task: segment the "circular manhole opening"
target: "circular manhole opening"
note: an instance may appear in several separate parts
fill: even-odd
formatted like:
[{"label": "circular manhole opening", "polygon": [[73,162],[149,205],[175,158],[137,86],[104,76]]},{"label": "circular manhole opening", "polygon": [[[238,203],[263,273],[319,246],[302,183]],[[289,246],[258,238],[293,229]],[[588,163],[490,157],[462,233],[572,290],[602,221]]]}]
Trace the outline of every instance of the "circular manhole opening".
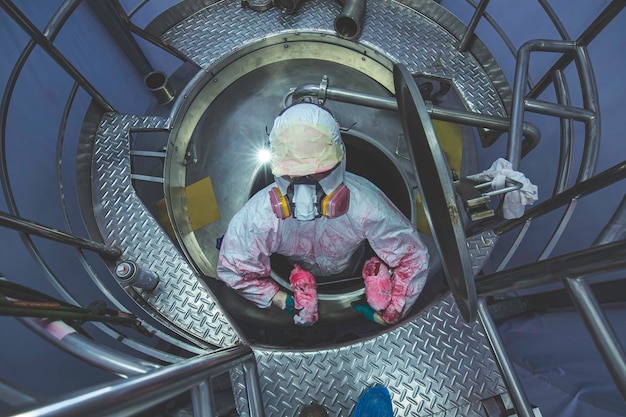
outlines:
[{"label": "circular manhole opening", "polygon": [[[342,138],[346,147],[346,170],[369,180],[381,189],[401,211],[407,218],[412,219],[412,194],[398,167],[383,151],[357,132],[342,132]],[[324,303],[326,308],[336,313],[363,297],[364,287],[361,275],[362,264],[364,260],[375,255],[368,243],[364,241],[361,256],[356,257],[360,264],[353,265],[352,272],[330,276],[316,276],[319,300]],[[271,257],[272,277],[284,290],[291,291],[289,284],[289,275],[294,266],[286,257],[274,253]],[[253,195],[273,182],[273,177],[267,166],[257,172],[249,195]]]}]

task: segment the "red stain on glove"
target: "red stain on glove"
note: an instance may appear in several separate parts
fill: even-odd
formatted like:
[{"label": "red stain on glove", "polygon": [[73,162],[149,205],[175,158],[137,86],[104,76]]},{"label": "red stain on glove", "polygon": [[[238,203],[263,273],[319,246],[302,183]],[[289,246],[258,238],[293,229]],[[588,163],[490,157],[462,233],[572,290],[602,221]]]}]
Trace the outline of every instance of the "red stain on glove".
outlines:
[{"label": "red stain on glove", "polygon": [[290,275],[290,283],[294,293],[294,307],[297,313],[294,316],[294,323],[301,325],[311,325],[318,321],[318,300],[316,286],[316,282],[313,275],[308,271],[301,268],[296,264]]},{"label": "red stain on glove", "polygon": [[407,288],[409,283],[409,279],[396,269],[394,272],[394,277],[391,294],[391,301],[385,310],[381,314],[382,319],[387,323],[390,324],[396,323],[401,317],[405,307]]},{"label": "red stain on glove", "polygon": [[367,302],[372,309],[378,312],[385,310],[391,301],[392,284],[389,270],[386,264],[376,257],[373,257],[366,261],[363,267],[362,274],[365,284],[365,293]]}]

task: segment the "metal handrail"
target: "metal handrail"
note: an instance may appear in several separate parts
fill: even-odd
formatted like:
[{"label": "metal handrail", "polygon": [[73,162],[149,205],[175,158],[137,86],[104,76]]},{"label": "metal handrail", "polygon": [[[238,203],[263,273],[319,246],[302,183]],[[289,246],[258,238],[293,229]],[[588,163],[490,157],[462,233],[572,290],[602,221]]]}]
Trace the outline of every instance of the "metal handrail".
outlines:
[{"label": "metal handrail", "polygon": [[[546,108],[545,103],[542,107],[535,102],[527,103],[525,89],[528,78],[528,71],[531,53],[536,51],[555,52],[566,54],[574,52],[579,61],[584,61],[584,56],[579,53],[582,48],[572,41],[566,41],[538,39],[526,42],[518,51],[513,93],[509,137],[507,147],[507,158],[511,163],[513,169],[517,170],[520,162],[523,113],[530,105],[536,111],[540,110],[545,114],[560,116],[564,106],[554,106],[557,108]],[[585,104],[595,117],[585,118],[586,125],[597,125],[594,121],[598,118],[596,105],[597,95],[592,94],[595,90],[595,80],[591,77],[586,76],[582,70],[581,79],[583,93],[585,97],[590,97],[594,100],[588,100]],[[597,129],[588,129],[585,143],[595,138],[598,134]],[[585,158],[585,164],[595,166],[595,158]],[[587,172],[594,168],[586,166],[581,171]],[[567,114],[574,113],[573,110]]]},{"label": "metal handrail", "polygon": [[[580,196],[603,188],[624,177],[626,161],[594,177],[594,172],[598,158],[600,134],[599,107],[595,80],[586,48],[591,41],[626,5],[623,1],[613,0],[575,42],[571,41],[563,25],[547,2],[538,0],[564,40],[560,41],[537,40],[526,43],[518,50],[512,103],[510,132],[507,147],[507,158],[516,170],[523,152],[521,144],[523,112],[527,111],[559,117],[561,121],[561,141],[559,165],[552,198],[527,212],[522,218],[499,225],[493,232],[500,234],[523,223],[522,229],[495,273],[476,279],[479,315],[519,414],[529,417],[533,414],[521,384],[507,355],[486,306],[485,296],[542,285],[555,281],[561,281],[568,291],[621,393],[626,399],[626,357],[624,349],[612,329],[584,278],[593,273],[626,267],[626,240],[609,243],[623,234],[626,215],[626,196],[622,201],[610,222],[590,249],[546,260],[567,226]],[[543,215],[565,204],[569,205],[539,258],[539,262],[510,270],[502,270],[519,246],[534,217]],[[525,85],[531,83],[528,73],[528,63],[530,52],[535,50],[561,52],[561,57],[531,90],[525,95]],[[572,120],[582,121],[585,125],[585,138],[584,151],[576,184],[567,190],[572,161]],[[574,59],[577,64],[584,104],[584,109],[572,107],[563,71]],[[461,41],[459,50],[464,50],[487,6],[489,0],[481,0]],[[542,102],[536,99],[550,83],[554,83],[558,104]]]},{"label": "metal handrail", "polygon": [[[4,159],[4,143],[5,129],[10,99],[22,69],[34,48],[38,44],[33,37],[28,43],[20,55],[8,79],[6,89],[1,99],[0,126],[0,161],[2,185],[8,207],[12,217],[19,220],[19,225],[6,225],[21,232],[24,243],[40,266],[52,285],[63,297],[68,302],[78,304],[72,295],[65,289],[46,262],[32,240],[31,235],[43,236],[39,233],[31,233],[27,230],[32,227],[39,228],[37,224],[20,217],[12,192]],[[59,236],[47,226],[41,225],[43,234],[51,233],[60,239],[60,241],[74,246],[79,260],[100,291],[121,310],[125,309],[106,289],[96,277],[96,275],[81,249],[91,249],[99,253],[102,248],[105,252],[103,256],[117,258],[121,253],[111,247],[109,256],[107,247],[96,242],[94,248],[80,244],[76,245],[72,239],[66,240],[66,235],[73,236],[68,218],[63,194],[61,194],[62,205],[66,230],[70,231],[67,235],[62,231]],[[164,352],[141,343],[124,335],[113,328],[102,323],[93,323],[94,326],[113,339],[151,357],[170,363],[179,361],[180,357]],[[64,0],[41,33],[48,42],[53,43],[66,22],[84,0]],[[63,148],[62,143],[65,131],[65,124],[72,107],[80,83],[75,80],[66,104],[59,129],[57,149],[57,160],[61,161],[63,157],[60,153]],[[170,336],[159,329],[144,323],[143,325],[153,334],[175,345],[195,354],[203,353],[203,349],[195,345],[190,345]],[[61,184],[61,169],[59,165],[59,184]],[[27,227],[23,228],[22,221],[27,223]],[[12,2],[8,2],[8,6],[13,6]]]},{"label": "metal handrail", "polygon": [[34,23],[30,21],[24,13],[10,0],[3,0],[0,5],[27,34],[40,46],[71,76],[85,89],[102,108],[108,111],[114,111],[114,109],[106,100],[95,88],[64,56],[52,43],[44,34],[39,31]]},{"label": "metal handrail", "polygon": [[458,45],[457,50],[461,52],[465,52],[470,41],[474,33],[475,29],[483,15],[488,5],[490,0],[481,0],[477,7],[467,28],[463,36]]},{"label": "metal handrail", "polygon": [[[558,168],[552,195],[555,195],[565,190],[568,186],[571,173],[573,154],[573,121],[570,119],[562,119],[560,121],[560,146]],[[553,76],[556,98],[558,103],[570,106],[571,102],[566,76],[562,70],[556,70]]]},{"label": "metal handrail", "polygon": [[[583,156],[576,183],[583,181],[593,176],[597,161],[599,149],[600,122],[599,106],[597,102],[597,90],[586,47],[598,34],[625,6],[622,1],[612,1],[575,41],[571,40],[563,24],[548,3],[544,0],[538,0],[563,40],[557,41],[534,40],[526,43],[517,52],[517,58],[514,93],[511,114],[511,122],[507,154],[507,158],[516,170],[520,159],[526,152],[520,141],[520,123],[524,123],[523,112],[528,111],[559,117],[561,125],[561,145],[559,163],[553,196],[567,188],[572,160],[572,120],[584,121],[585,127],[585,143]],[[538,84],[533,86],[527,69],[530,51],[539,50],[552,50],[562,48],[563,55],[542,78]],[[585,108],[572,107],[569,98],[569,93],[562,70],[576,59]],[[539,259],[547,257],[558,242],[572,217],[576,207],[575,201],[571,201],[566,213],[560,220]],[[476,11],[462,38],[467,39],[472,36],[478,20],[486,18],[504,41],[509,43],[503,32],[491,20],[485,11],[488,1],[482,0],[479,5],[472,4]],[[541,102],[535,99],[550,83],[554,84],[558,104]],[[502,263],[498,266],[498,270],[503,269],[516,251],[523,236],[530,226],[528,220]],[[524,85],[529,85],[530,89],[529,94],[524,94]],[[567,53],[566,43],[571,43],[571,52]],[[490,224],[484,222],[481,226]],[[474,230],[479,228],[475,225]]]},{"label": "metal handrail", "polygon": [[[575,41],[576,45],[581,46],[586,46],[609,24],[612,19],[616,17],[623,8],[626,7],[626,3],[622,0],[613,0],[587,28]],[[551,79],[552,75],[555,71],[565,69],[573,60],[575,57],[569,54],[564,54],[557,61],[534,86],[527,96],[533,98],[540,96],[543,91],[552,83]]]},{"label": "metal handrail", "polygon": [[[319,85],[311,84],[306,84],[297,87],[289,94],[287,98],[291,97],[292,102],[299,101],[306,97],[316,96],[321,100],[332,100],[384,110],[398,111],[397,99],[344,89],[329,87],[323,88]],[[426,109],[431,119],[445,121],[475,127],[480,127],[500,131],[509,131],[509,119],[502,117],[461,110],[457,110],[434,105],[432,102],[426,102]],[[522,144],[522,154],[525,155],[539,143],[540,137],[539,129],[530,123],[522,122],[522,133],[524,140]]]},{"label": "metal handrail", "polygon": [[524,215],[516,219],[509,220],[497,226],[493,229],[496,234],[500,235],[505,232],[514,228],[527,221],[544,215],[574,200],[604,188],[616,182],[626,178],[626,160],[596,175],[585,181],[581,182],[549,199],[527,210]]},{"label": "metal handrail", "polygon": [[592,245],[594,246],[599,244],[608,243],[623,237],[626,230],[626,196],[625,194],[619,205],[605,227],[603,229],[598,235]]},{"label": "metal handrail", "polygon": [[191,390],[193,405],[201,409],[194,409],[194,415],[210,417],[215,415],[207,395],[211,385],[211,378],[224,373],[235,367],[243,366],[246,377],[246,386],[250,411],[250,415],[264,417],[255,358],[249,346],[239,345],[214,351],[205,355],[197,356],[163,368],[116,382],[103,384],[65,396],[60,400],[48,402],[43,405],[18,411],[11,417],[68,417],[131,416]]},{"label": "metal handrail", "polygon": [[94,366],[122,377],[139,375],[158,368],[158,365],[139,359],[98,343],[79,333],[62,321],[38,318],[23,318],[18,318],[25,326],[62,350]]},{"label": "metal handrail", "polygon": [[591,290],[587,282],[581,277],[567,277],[563,283],[581,316],[586,327],[604,360],[608,369],[623,397],[626,398],[626,357],[623,346],[613,330]]},{"label": "metal handrail", "polygon": [[17,217],[5,212],[0,211],[0,225],[9,227],[19,231],[53,240],[58,242],[72,245],[77,247],[94,251],[106,257],[115,259],[120,257],[122,253],[120,249],[107,246],[103,244],[76,236],[29,220]]},{"label": "metal handrail", "polygon": [[[626,239],[595,246],[587,249],[507,270],[493,273],[476,279],[477,293],[483,303],[485,297],[501,294],[511,291],[517,291],[560,281],[564,284],[605,362],[622,395],[626,398],[626,357],[624,350],[584,278],[594,274],[626,268]],[[480,317],[491,340],[492,336],[496,339],[492,344],[497,355],[504,355],[498,360],[506,364],[506,353],[497,349],[497,336],[491,335],[486,309]],[[511,382],[515,386],[515,378]]]},{"label": "metal handrail", "polygon": [[31,406],[37,403],[38,398],[30,393],[28,393],[19,388],[14,386],[10,383],[0,378],[0,396],[5,404],[14,407],[22,407]]},{"label": "metal handrail", "polygon": [[[524,215],[518,218],[505,221],[491,227],[493,231],[496,235],[501,235],[523,224],[525,228],[528,228],[530,221],[549,213],[569,203],[574,200],[592,193],[607,187],[612,184],[626,178],[626,160],[588,179],[573,186],[545,201],[525,211]],[[482,231],[480,227],[469,227],[466,231],[467,236],[473,236],[478,234]],[[510,257],[511,253],[506,256]],[[518,236],[518,240],[522,238]]]},{"label": "metal handrail", "polygon": [[[532,99],[530,95],[525,98],[523,93],[525,84],[529,81],[525,60],[530,52],[529,44],[525,44],[520,50],[517,63],[511,126],[507,155],[508,159],[513,161],[515,170],[522,152],[519,140],[521,131],[519,127],[523,119],[522,111],[527,110],[561,117],[561,151],[558,172],[553,195],[561,194],[567,187],[572,157],[571,129],[572,119],[582,120],[586,126],[586,147],[578,182],[589,179],[595,167],[599,135],[597,97],[595,93],[595,82],[589,68],[579,68],[585,103],[585,109],[572,108],[562,69],[572,61],[565,61],[566,53],[561,60],[562,66],[547,74],[555,74],[549,79],[547,75],[542,79],[544,89],[548,85],[546,81],[551,79],[555,86],[559,105],[544,103]],[[569,290],[593,337],[622,393],[625,393],[626,377],[623,351],[602,316],[601,311],[582,278],[561,277]],[[516,409],[521,415],[530,416],[532,412],[519,380],[503,348],[498,334],[486,308],[484,296],[479,301],[479,313],[481,321],[493,348],[506,381],[512,394]],[[577,195],[569,200],[568,208],[542,255],[540,259],[547,257],[558,240],[576,206]],[[475,28],[489,1],[482,0],[478,6],[470,24],[460,44],[465,45]],[[522,237],[528,229],[532,217],[528,216],[515,224],[523,222],[524,226],[515,243],[498,269],[500,271],[518,247]],[[547,3],[540,1],[545,10],[564,40],[569,39],[568,34]],[[586,61],[586,51],[578,47],[574,56],[580,61]],[[531,277],[518,277],[509,281],[514,285]],[[512,271],[496,272],[509,277]],[[497,282],[501,290],[506,286],[504,282]],[[482,288],[477,284],[479,295]],[[564,194],[559,200],[563,201]],[[550,260],[551,264],[557,260]]]},{"label": "metal handrail", "polygon": [[[512,55],[515,57],[516,49],[511,40],[505,33],[504,31],[490,15],[486,11],[482,11],[484,12],[479,16],[480,19],[484,18],[489,24],[497,34],[504,43],[507,48]],[[478,5],[471,0],[465,0],[469,5],[475,9],[480,7],[480,3]],[[465,31],[469,33],[464,33],[461,38],[466,37],[470,37],[473,35],[473,31]],[[532,82],[529,77],[529,84],[532,84]]]},{"label": "metal handrail", "polygon": [[485,298],[479,298],[477,305],[480,322],[485,331],[486,336],[491,346],[503,375],[504,380],[511,395],[512,401],[518,414],[522,417],[534,417],[533,411],[520,379],[516,372],[513,364],[509,359],[502,341],[498,332],[496,324],[489,313]]},{"label": "metal handrail", "polygon": [[484,297],[491,296],[526,289],[559,281],[564,278],[587,276],[598,273],[620,269],[626,267],[626,239],[615,242],[605,244],[536,262],[532,264],[525,265],[481,276],[476,279],[477,295]]},{"label": "metal handrail", "polygon": [[[551,252],[572,216],[579,195],[576,189],[583,189],[587,192],[596,187],[586,187],[594,183],[602,187],[612,183],[616,177],[624,174],[624,163],[593,177],[598,154],[600,122],[596,88],[586,46],[613,17],[624,7],[624,3],[613,1],[579,38],[572,54],[564,54],[548,74],[552,73],[558,99],[567,105],[548,106],[530,98],[538,95],[548,84],[549,79],[547,75],[532,90],[518,109],[551,113],[568,118],[569,125],[562,118],[562,132],[560,169],[568,169],[566,173],[559,171],[555,185],[554,197],[543,208],[554,208],[570,197],[568,206],[552,237],[539,258],[541,262],[534,265],[526,271],[535,274],[531,269],[538,266],[546,270],[559,271],[552,274],[559,277],[573,301],[621,393],[626,399],[626,356],[623,348],[584,278],[596,268],[600,270],[623,268],[625,263],[613,261],[625,259],[624,241],[604,245],[601,252],[596,252],[597,246],[587,250],[543,261]],[[569,193],[565,188],[568,180],[572,154],[571,139],[571,119],[585,122],[585,148],[576,184]],[[575,58],[579,71],[585,109],[575,109],[570,106],[562,71]],[[530,280],[519,275],[521,268],[511,271],[498,272],[512,279],[515,284],[535,282],[532,286],[541,285],[541,277],[536,275]],[[624,199],[613,217],[623,216]],[[528,229],[533,213],[528,213],[523,230]],[[522,88],[524,80],[518,81],[516,72],[516,87]],[[516,114],[513,110],[511,132],[515,134],[513,127]],[[506,287],[506,282],[499,282],[500,289]],[[607,172],[611,172],[617,176],[611,179]],[[507,257],[516,250],[514,246]],[[600,243],[608,242],[599,238]],[[516,111],[516,99],[513,105]],[[581,271],[576,271],[577,264]],[[615,222],[624,221],[619,218]],[[565,31],[559,31],[565,36]]]}]

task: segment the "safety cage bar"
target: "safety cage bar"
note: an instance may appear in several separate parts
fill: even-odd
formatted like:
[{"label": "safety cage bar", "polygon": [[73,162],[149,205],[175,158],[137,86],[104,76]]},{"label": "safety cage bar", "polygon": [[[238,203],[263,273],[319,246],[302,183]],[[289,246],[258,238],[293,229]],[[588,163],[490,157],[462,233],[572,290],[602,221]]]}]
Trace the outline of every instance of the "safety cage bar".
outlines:
[{"label": "safety cage bar", "polygon": [[216,416],[212,391],[212,378],[238,367],[243,367],[248,405],[249,416],[264,417],[255,358],[249,346],[237,345],[194,357],[145,374],[112,383],[108,383],[70,394],[61,399],[45,403],[36,407],[17,412],[14,416],[62,417],[105,416],[129,416],[146,410],[184,393],[190,390],[194,415],[210,417]]}]

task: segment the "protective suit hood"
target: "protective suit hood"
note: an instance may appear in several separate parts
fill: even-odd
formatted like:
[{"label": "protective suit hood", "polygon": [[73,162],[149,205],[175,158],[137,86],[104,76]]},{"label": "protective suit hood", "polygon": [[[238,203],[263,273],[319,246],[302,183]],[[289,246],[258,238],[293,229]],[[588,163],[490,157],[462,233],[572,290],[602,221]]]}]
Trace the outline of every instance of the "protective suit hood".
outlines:
[{"label": "protective suit hood", "polygon": [[338,124],[330,112],[323,107],[310,103],[299,103],[289,107],[275,119],[269,138],[272,156],[270,162],[271,169],[274,176],[279,177],[284,175],[295,176],[304,176],[327,171],[333,168],[344,158],[345,150],[341,137]]},{"label": "protective suit hood", "polygon": [[[338,122],[326,108],[310,103],[298,103],[288,108],[276,118],[270,136],[270,142],[272,157],[270,163],[280,194],[275,191],[270,192],[270,198],[278,216],[282,218],[293,216],[299,220],[308,221],[330,213],[329,207],[333,208],[343,207],[335,213],[340,216],[349,206],[349,193],[347,189],[333,194],[344,182],[346,165],[345,160],[345,147],[341,138]],[[332,171],[325,177],[316,181],[312,175]],[[287,176],[294,178],[287,180]]]}]

